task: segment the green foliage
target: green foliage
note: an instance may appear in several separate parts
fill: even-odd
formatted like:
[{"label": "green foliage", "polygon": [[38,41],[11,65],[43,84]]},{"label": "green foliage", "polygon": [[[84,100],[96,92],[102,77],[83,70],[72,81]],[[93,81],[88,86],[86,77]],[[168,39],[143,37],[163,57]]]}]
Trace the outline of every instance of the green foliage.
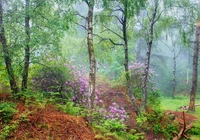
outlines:
[{"label": "green foliage", "polygon": [[165,136],[169,138],[171,138],[169,137],[173,138],[172,134],[178,134],[178,124],[179,126],[178,122],[174,122],[174,124],[169,124],[171,123],[167,124],[166,125],[165,129],[162,130],[162,134],[163,132]]},{"label": "green foliage", "polygon": [[69,69],[68,68],[64,66],[65,62],[61,60],[47,60],[45,64],[38,65],[36,64],[31,67],[31,74],[30,74],[32,89],[39,90],[43,92],[59,92],[60,94],[64,92],[65,92],[65,83],[67,80],[72,78],[69,73]]},{"label": "green foliage", "polygon": [[4,66],[2,61],[0,61],[0,80],[1,78],[0,85],[0,91],[1,93],[5,93],[9,91],[10,90],[9,87],[9,79],[7,75],[7,70],[6,72],[5,64]]},{"label": "green foliage", "polygon": [[189,134],[196,135],[200,135],[200,121],[199,120],[195,122],[193,127],[188,131]]},{"label": "green foliage", "polygon": [[4,121],[5,123],[9,123],[10,121],[13,117],[13,115],[15,115],[18,111],[16,109],[16,104],[8,102],[2,102],[4,103],[0,103],[0,120]]},{"label": "green foliage", "polygon": [[148,100],[147,104],[148,108],[159,109],[160,109],[161,100],[160,102],[161,92],[158,90],[152,91],[153,90],[149,91],[148,95],[148,99],[146,100]]},{"label": "green foliage", "polygon": [[45,107],[45,106],[47,102],[46,98],[45,98],[41,92],[36,92],[29,90],[25,90],[27,91],[16,93],[18,94],[13,95],[13,98],[18,99],[26,103],[26,105],[30,105],[34,104],[38,105],[39,103],[41,107]]},{"label": "green foliage", "polygon": [[162,132],[161,125],[160,123],[156,123],[155,125],[154,123],[154,133],[157,134]]},{"label": "green foliage", "polygon": [[170,117],[166,116],[166,114],[158,108],[157,108],[153,110],[152,109],[148,111],[148,113],[141,114],[141,115],[136,118],[137,124],[139,125],[139,129],[142,131],[148,131],[146,132],[153,130],[154,133],[157,134],[164,134],[162,135],[166,138],[170,138],[170,139],[174,137],[174,135],[178,133],[178,129],[179,127],[177,122],[170,119]]},{"label": "green foliage", "polygon": [[107,119],[109,120],[105,120],[101,125],[96,125],[94,126],[101,134],[96,135],[95,138],[101,138],[106,140],[106,138],[109,138],[121,140],[135,140],[144,139],[144,135],[143,133],[139,133],[135,131],[137,130],[132,129],[129,131],[125,130],[128,128],[124,125],[121,125],[123,124],[119,121],[111,120]]},{"label": "green foliage", "polygon": [[93,125],[95,129],[97,129],[100,134],[96,135],[95,138],[99,138],[107,140],[106,139],[108,138],[122,140],[131,140],[144,139],[143,135],[145,134],[141,133],[138,133],[136,130],[132,129],[129,131],[127,131],[127,126],[121,121],[119,120],[107,119],[106,120],[104,116],[101,116],[98,112],[95,114],[98,114],[96,118],[94,120]]},{"label": "green foliage", "polygon": [[58,109],[64,112],[75,116],[80,115],[84,115],[82,114],[84,111],[84,109],[80,107],[79,106],[74,104],[74,102],[70,101],[69,100],[66,104],[62,105],[63,104],[58,104],[57,107]]},{"label": "green foliage", "polygon": [[103,115],[98,113],[100,112],[95,112],[97,113],[93,113],[94,120],[93,122],[93,126],[98,132],[98,134],[94,137],[96,138],[100,138],[104,140],[110,139],[125,140],[134,140],[141,139],[145,138],[142,136],[145,134],[141,133],[138,133],[136,130],[132,129],[129,131],[127,131],[127,126],[120,120],[111,119],[107,118],[106,120],[105,116],[101,116]]},{"label": "green foliage", "polygon": [[106,119],[104,123],[101,125],[109,130],[109,131],[114,132],[118,132],[123,130],[127,127],[120,122],[121,121],[116,121],[108,119]]},{"label": "green foliage", "polygon": [[18,125],[18,124],[19,123],[15,122],[12,124],[6,125],[2,130],[2,132],[0,134],[0,139],[3,140],[7,139],[10,135],[10,131],[11,132],[17,129]]},{"label": "green foliage", "polygon": [[147,117],[143,114],[140,114],[140,116],[136,118],[136,121],[137,123],[140,127],[144,125],[143,124],[147,121]]}]

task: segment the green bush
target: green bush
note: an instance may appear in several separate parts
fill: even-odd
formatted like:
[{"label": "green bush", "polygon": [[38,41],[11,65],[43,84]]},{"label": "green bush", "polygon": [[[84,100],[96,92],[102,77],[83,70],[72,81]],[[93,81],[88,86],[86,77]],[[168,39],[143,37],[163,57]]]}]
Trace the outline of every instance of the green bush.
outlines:
[{"label": "green bush", "polygon": [[0,103],[0,120],[2,120],[6,123],[9,123],[12,118],[13,118],[14,114],[15,114],[19,111],[16,110],[16,105],[14,103],[4,102],[5,103]]},{"label": "green bush", "polygon": [[95,125],[94,127],[98,129],[99,130],[97,131],[101,133],[101,135],[99,134],[94,137],[97,138],[106,139],[108,137],[113,139],[124,140],[135,140],[144,139],[144,134],[142,133],[138,133],[136,130],[132,129],[129,131],[127,131],[127,126],[123,124],[122,123],[122,122],[114,120],[108,119],[107,118],[104,122],[103,120],[101,125]]},{"label": "green bush", "polygon": [[55,92],[62,93],[66,91],[65,82],[69,79],[71,78],[69,73],[69,69],[65,66],[63,65],[66,63],[61,61],[63,60],[59,60],[56,64],[54,61],[49,61],[44,65],[40,65],[36,64],[34,65],[30,68],[31,70],[30,74],[31,82],[32,89],[39,90],[43,92]]},{"label": "green bush", "polygon": [[71,115],[78,116],[76,115],[81,115],[82,113],[83,111],[84,113],[84,109],[76,105],[75,104],[74,102],[70,101],[69,100],[66,104],[62,105],[63,104],[59,104],[58,103],[57,108],[62,111]]},{"label": "green bush", "polygon": [[153,109],[148,112],[141,115],[137,118],[136,119],[137,123],[139,127],[139,130],[143,132],[145,131],[149,132],[147,131],[153,130],[155,134],[163,134],[164,138],[168,138],[170,139],[174,137],[178,132],[178,127],[179,129],[178,123],[176,121],[172,121],[169,117],[165,115],[163,111],[162,111],[158,108]]}]

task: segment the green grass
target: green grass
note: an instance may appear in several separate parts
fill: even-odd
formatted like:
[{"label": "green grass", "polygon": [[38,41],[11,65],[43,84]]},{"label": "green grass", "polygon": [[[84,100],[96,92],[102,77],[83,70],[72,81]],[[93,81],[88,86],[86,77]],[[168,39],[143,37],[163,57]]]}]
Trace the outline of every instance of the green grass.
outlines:
[{"label": "green grass", "polygon": [[189,104],[190,97],[188,96],[177,96],[173,99],[172,97],[161,97],[161,109],[164,110],[174,110],[174,111],[178,110],[179,107],[184,106],[188,106]]},{"label": "green grass", "polygon": [[190,114],[192,114],[198,118],[199,120],[200,118],[200,107],[198,105],[195,109],[195,112],[190,112]]},{"label": "green grass", "polygon": [[[161,99],[161,109],[164,110],[171,110],[178,111],[181,106],[187,106],[189,105],[190,97],[188,96],[184,96],[178,95],[180,96],[176,96],[174,99],[171,97],[166,97],[162,96]],[[199,118],[200,118],[200,107],[198,106],[196,106],[196,112],[190,114],[193,114]],[[197,96],[196,101],[195,103],[198,104],[200,104],[200,100],[199,96]]]}]

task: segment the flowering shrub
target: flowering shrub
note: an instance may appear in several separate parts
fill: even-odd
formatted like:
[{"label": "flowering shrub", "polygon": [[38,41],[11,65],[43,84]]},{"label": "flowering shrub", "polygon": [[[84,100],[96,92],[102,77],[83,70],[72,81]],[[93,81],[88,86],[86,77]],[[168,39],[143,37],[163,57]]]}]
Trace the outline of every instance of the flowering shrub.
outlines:
[{"label": "flowering shrub", "polygon": [[69,69],[69,73],[71,76],[71,78],[67,80],[66,85],[66,87],[67,91],[72,93],[73,94],[72,99],[73,102],[84,105],[86,106],[86,105],[88,98],[88,93],[89,95],[88,88],[88,79],[85,75],[86,71],[81,69],[81,68],[76,67],[69,64],[65,64],[65,66]]},{"label": "flowering shrub", "polygon": [[[86,106],[88,104],[86,104],[88,100],[88,79],[85,75],[86,71],[80,69],[80,68],[73,66],[72,66],[69,64],[65,64],[66,67],[68,67],[70,75],[72,75],[72,78],[67,80],[66,84],[67,90],[67,91],[71,91],[73,94],[72,101],[79,104]],[[100,93],[96,88],[95,93],[95,99],[94,103],[96,106],[96,110],[100,115],[101,116],[105,118],[103,119],[109,119],[115,121],[119,121],[123,124],[125,123],[128,117],[126,111],[125,112],[124,108],[120,108],[116,103],[114,103],[110,106],[108,111],[102,107],[103,105],[103,101],[99,99]]]},{"label": "flowering shrub", "polygon": [[123,107],[119,107],[115,102],[110,106],[109,107],[109,113],[106,115],[104,115],[105,118],[113,120],[120,121],[123,123],[121,124],[125,124],[126,120],[127,122],[128,117],[126,112],[124,108]]},{"label": "flowering shrub", "polygon": [[[136,93],[137,94],[142,92],[142,84],[144,77],[144,71],[145,67],[144,63],[142,63],[132,62],[130,66],[129,67],[131,79],[131,82],[133,93]],[[148,90],[154,91],[152,92],[156,91],[156,87],[157,83],[155,81],[155,77],[157,76],[152,69],[149,69],[148,78],[148,82],[147,84]]]}]

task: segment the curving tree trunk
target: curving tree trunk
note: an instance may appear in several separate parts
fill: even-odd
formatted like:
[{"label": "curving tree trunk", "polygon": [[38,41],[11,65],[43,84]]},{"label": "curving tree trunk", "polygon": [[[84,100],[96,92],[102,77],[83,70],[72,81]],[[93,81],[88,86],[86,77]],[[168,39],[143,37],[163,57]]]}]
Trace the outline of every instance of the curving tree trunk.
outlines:
[{"label": "curving tree trunk", "polygon": [[142,110],[146,109],[147,99],[147,83],[149,71],[150,58],[151,54],[151,50],[153,42],[153,31],[155,22],[159,19],[156,19],[157,12],[158,8],[158,0],[154,0],[155,5],[154,7],[154,11],[150,20],[150,27],[148,37],[147,46],[147,50],[145,63],[144,78],[142,85],[143,99],[142,97],[141,110]]},{"label": "curving tree trunk", "polygon": [[15,94],[18,93],[19,89],[18,91],[18,88],[14,74],[14,72],[12,67],[12,63],[9,53],[9,51],[6,41],[4,26],[3,19],[3,9],[2,0],[0,0],[0,41],[2,45],[3,49],[3,53],[6,66],[6,69],[9,77],[10,89],[11,87],[11,92]]},{"label": "curving tree trunk", "polygon": [[194,48],[193,63],[193,67],[192,82],[192,86],[190,94],[190,98],[189,109],[187,110],[191,111],[195,111],[195,101],[197,89],[198,75],[198,61],[199,49],[200,33],[200,22],[198,22],[196,26],[195,44]]},{"label": "curving tree trunk", "polygon": [[126,84],[127,88],[127,92],[130,99],[134,107],[136,114],[139,115],[140,113],[139,107],[138,106],[136,102],[136,100],[132,92],[131,88],[130,79],[130,75],[128,65],[129,58],[128,55],[128,47],[127,32],[127,7],[128,5],[127,0],[125,0],[124,3],[124,13],[122,25],[123,27],[122,26],[123,32],[123,39],[124,45],[123,43],[124,51],[124,66],[126,74],[126,79],[127,83]]},{"label": "curving tree trunk", "polygon": [[29,44],[30,40],[30,27],[29,20],[30,22],[29,7],[29,0],[25,0],[25,29],[26,37],[25,42],[26,40],[25,44],[26,42],[25,47],[25,51],[24,66],[22,76],[22,91],[26,90],[27,89],[28,77],[29,66],[30,56],[30,48]]}]

